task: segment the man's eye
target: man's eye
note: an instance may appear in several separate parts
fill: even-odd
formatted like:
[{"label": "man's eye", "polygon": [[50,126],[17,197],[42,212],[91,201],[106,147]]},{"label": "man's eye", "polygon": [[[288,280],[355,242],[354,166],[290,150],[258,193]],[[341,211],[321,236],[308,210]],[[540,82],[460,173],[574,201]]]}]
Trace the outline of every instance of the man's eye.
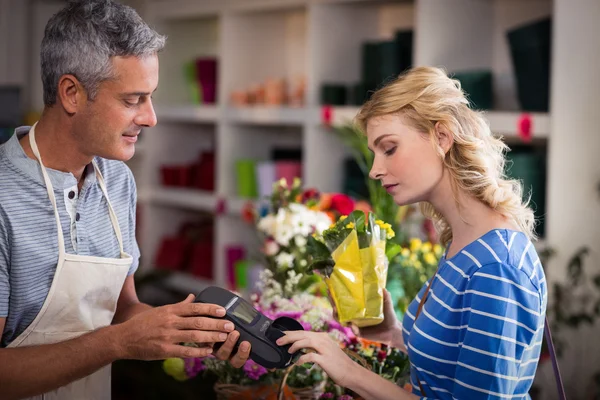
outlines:
[{"label": "man's eye", "polygon": [[139,98],[135,99],[129,99],[125,101],[127,105],[134,106],[139,104],[140,100]]}]

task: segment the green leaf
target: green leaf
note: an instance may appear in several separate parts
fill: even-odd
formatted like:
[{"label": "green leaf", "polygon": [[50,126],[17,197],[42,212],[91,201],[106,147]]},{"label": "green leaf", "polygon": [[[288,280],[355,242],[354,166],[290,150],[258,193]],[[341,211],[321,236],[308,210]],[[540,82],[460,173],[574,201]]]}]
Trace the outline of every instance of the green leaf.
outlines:
[{"label": "green leaf", "polygon": [[355,226],[355,228],[359,231],[364,231],[365,223],[366,219],[365,214],[362,210],[353,210],[343,222],[345,225],[349,222],[353,222]]},{"label": "green leaf", "polygon": [[401,251],[402,250],[401,246],[395,243],[390,243],[389,241],[386,245],[386,257],[390,260],[397,256]]},{"label": "green leaf", "polygon": [[332,274],[335,263],[333,260],[329,259],[330,260],[321,260],[313,262],[310,266],[310,270],[306,273],[312,274],[315,272],[319,272],[328,277]]},{"label": "green leaf", "polygon": [[307,242],[307,251],[312,258],[318,260],[326,259],[331,257],[331,253],[327,246],[322,242],[318,240],[312,236],[309,236]]}]

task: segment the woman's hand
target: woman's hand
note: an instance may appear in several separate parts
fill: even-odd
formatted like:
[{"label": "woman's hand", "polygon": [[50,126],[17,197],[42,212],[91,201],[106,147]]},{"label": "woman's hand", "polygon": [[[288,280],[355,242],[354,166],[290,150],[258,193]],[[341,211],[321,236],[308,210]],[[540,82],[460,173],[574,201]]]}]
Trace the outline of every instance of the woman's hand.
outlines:
[{"label": "woman's hand", "polygon": [[316,363],[339,385],[343,387],[349,387],[353,379],[353,375],[360,374],[361,367],[343,352],[338,343],[333,340],[328,334],[303,331],[287,331],[286,335],[277,340],[278,345],[292,344],[289,350],[290,355],[301,349],[309,349],[315,351],[302,355],[296,363],[298,365],[306,363]]},{"label": "woman's hand", "polygon": [[403,342],[401,325],[396,316],[390,293],[385,288],[383,292],[384,302],[383,308],[384,314],[384,320],[380,324],[373,326],[362,328],[356,328],[355,333],[356,335],[369,340],[387,344],[397,348],[406,353],[406,350]]},{"label": "woman's hand", "polygon": [[[393,347],[397,348],[406,354],[407,351],[404,344],[402,334],[402,325],[397,319],[390,293],[385,288],[383,291],[384,303],[383,307],[384,315],[384,320],[380,324],[373,326],[363,328],[359,328],[354,325],[351,326],[353,333],[357,336],[373,341],[386,344]],[[334,301],[329,293],[327,294],[332,305],[334,317],[338,321],[338,316]]]}]

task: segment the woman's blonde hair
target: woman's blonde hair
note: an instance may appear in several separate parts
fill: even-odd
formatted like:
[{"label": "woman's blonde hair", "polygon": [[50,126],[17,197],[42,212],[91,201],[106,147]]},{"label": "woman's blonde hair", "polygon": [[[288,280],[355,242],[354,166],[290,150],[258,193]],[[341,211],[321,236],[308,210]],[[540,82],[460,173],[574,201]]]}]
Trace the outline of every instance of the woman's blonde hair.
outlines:
[{"label": "woman's blonde hair", "polygon": [[[508,147],[501,139],[493,136],[481,113],[471,109],[459,82],[448,77],[442,69],[431,67],[416,67],[404,73],[399,77],[374,93],[370,99],[362,106],[355,120],[360,129],[366,133],[367,124],[372,118],[392,114],[401,114],[406,122],[422,133],[428,135],[450,174],[455,200],[458,204],[457,190],[461,190],[475,197],[502,215],[510,219],[530,238],[534,237],[534,213],[522,199],[522,187],[519,181],[506,178],[505,172],[505,159],[504,154]],[[441,242],[446,246],[452,238],[452,232],[446,220],[428,203],[421,203],[421,211],[433,220],[438,230]],[[436,123],[443,125],[453,135],[453,144],[445,155],[434,132]]]}]

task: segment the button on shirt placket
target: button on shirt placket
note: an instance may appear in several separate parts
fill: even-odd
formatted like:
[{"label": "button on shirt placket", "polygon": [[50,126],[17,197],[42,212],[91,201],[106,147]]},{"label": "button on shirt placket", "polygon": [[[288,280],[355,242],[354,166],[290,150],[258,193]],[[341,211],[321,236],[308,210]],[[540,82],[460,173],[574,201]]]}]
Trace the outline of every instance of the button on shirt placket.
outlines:
[{"label": "button on shirt placket", "polygon": [[77,253],[78,246],[77,226],[76,222],[80,220],[79,214],[77,211],[78,200],[79,198],[77,186],[65,189],[65,203],[68,213],[70,217],[70,230],[71,242],[75,253]]}]

